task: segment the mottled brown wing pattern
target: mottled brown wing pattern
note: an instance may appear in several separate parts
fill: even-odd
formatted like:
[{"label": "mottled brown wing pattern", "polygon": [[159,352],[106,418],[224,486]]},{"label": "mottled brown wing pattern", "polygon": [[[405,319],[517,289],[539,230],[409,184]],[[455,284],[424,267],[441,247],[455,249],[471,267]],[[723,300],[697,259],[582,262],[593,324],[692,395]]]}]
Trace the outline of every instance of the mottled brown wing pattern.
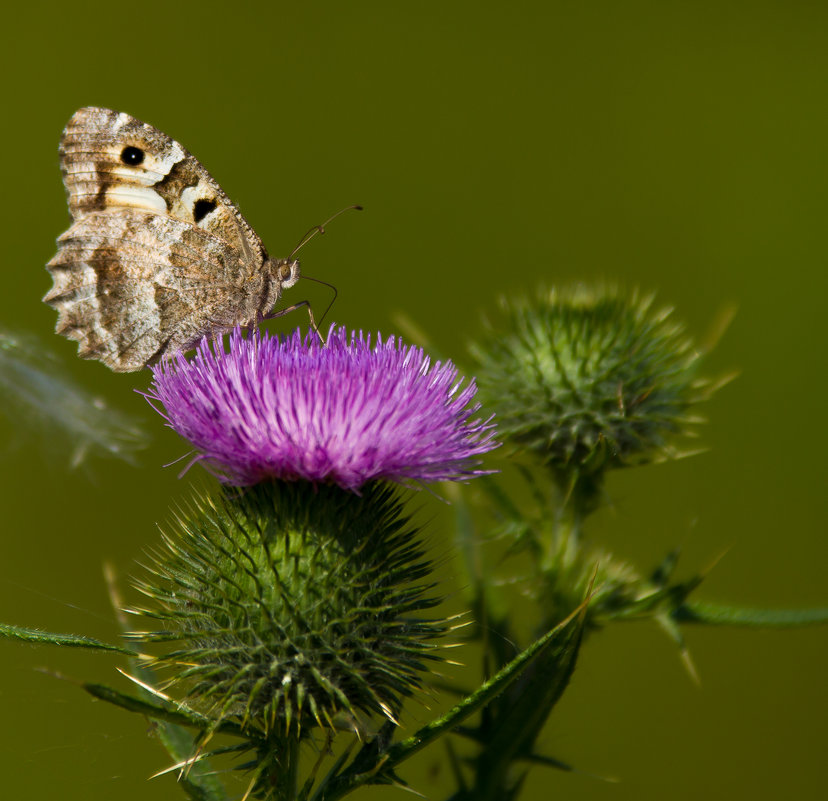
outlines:
[{"label": "mottled brown wing pattern", "polygon": [[59,311],[57,331],[79,342],[79,356],[101,360],[115,371],[133,371],[159,360],[165,353],[189,349],[204,335],[221,333],[238,324],[248,323],[269,310],[284,288],[298,281],[298,264],[291,261],[289,275],[275,274],[260,239],[202,165],[178,143],[153,127],[125,114],[101,108],[84,108],[75,113],[65,129],[60,146],[61,166],[74,225],[58,239],[58,254],[47,264],[55,283],[44,300]]},{"label": "mottled brown wing pattern", "polygon": [[134,209],[123,209],[114,214],[110,210],[83,215],[59,240],[59,251],[48,265],[55,283],[44,299],[60,311],[57,332],[79,342],[79,356],[99,359],[115,371],[132,371],[153,363],[168,351],[187,350],[209,331],[221,332],[255,318],[257,309],[249,302],[259,297],[264,276],[261,271],[246,275],[239,253],[226,243],[183,221]]}]

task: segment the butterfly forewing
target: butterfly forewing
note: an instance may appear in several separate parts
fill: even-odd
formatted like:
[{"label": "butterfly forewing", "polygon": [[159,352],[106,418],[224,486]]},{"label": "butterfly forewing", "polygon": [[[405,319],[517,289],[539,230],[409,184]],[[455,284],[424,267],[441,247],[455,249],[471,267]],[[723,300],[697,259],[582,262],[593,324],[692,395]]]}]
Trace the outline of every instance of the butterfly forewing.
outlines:
[{"label": "butterfly forewing", "polygon": [[241,253],[249,250],[260,257],[263,249],[260,240],[236,207],[197,159],[178,143],[157,129],[126,114],[100,108],[83,108],[75,113],[65,129],[60,146],[61,167],[68,195],[70,211],[75,219],[90,211],[135,207],[174,217],[198,226],[223,239]]}]

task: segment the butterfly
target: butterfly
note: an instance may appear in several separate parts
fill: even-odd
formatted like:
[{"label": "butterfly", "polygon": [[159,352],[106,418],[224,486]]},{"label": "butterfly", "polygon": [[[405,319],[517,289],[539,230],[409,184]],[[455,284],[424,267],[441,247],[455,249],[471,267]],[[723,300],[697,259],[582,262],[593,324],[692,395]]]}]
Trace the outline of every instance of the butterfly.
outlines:
[{"label": "butterfly", "polygon": [[204,167],[181,145],[157,129],[124,113],[90,106],[76,111],[63,132],[58,152],[73,225],[58,238],[58,251],[48,264],[54,284],[43,300],[58,310],[57,332],[79,343],[80,357],[100,360],[114,371],[131,372],[155,363],[165,355],[189,349],[206,335],[219,335],[239,325],[249,325],[267,316],[279,316],[308,303],[304,301],[271,315],[284,290],[294,286],[300,277],[299,262],[292,258],[271,259],[254,230]]}]

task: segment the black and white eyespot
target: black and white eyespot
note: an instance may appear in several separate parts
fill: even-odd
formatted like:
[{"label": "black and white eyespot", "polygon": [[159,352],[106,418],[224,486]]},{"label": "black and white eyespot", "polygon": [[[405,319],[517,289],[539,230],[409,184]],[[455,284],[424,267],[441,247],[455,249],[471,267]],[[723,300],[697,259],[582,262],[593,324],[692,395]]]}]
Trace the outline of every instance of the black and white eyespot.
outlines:
[{"label": "black and white eyespot", "polygon": [[195,222],[198,223],[216,208],[217,204],[216,200],[211,198],[201,198],[196,201],[193,206],[193,217]]},{"label": "black and white eyespot", "polygon": [[145,156],[144,151],[136,146],[129,145],[124,147],[120,156],[122,162],[129,166],[138,166],[143,163]]}]

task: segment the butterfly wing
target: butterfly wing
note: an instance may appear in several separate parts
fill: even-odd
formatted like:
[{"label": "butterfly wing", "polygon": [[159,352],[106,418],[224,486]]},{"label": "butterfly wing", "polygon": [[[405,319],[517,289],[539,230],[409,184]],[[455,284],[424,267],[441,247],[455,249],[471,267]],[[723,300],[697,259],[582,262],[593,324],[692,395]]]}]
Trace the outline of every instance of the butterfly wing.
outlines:
[{"label": "butterfly wing", "polygon": [[229,244],[197,227],[172,217],[138,209],[120,209],[117,214],[108,209],[83,215],[58,241],[60,250],[48,265],[55,283],[44,300],[59,310],[57,332],[79,342],[79,356],[101,360],[114,371],[133,371],[157,361],[164,353],[191,348],[204,334],[223,331],[255,318],[264,279],[262,272],[252,275],[243,288],[238,285],[239,255]]},{"label": "butterfly wing", "polygon": [[197,159],[178,143],[159,130],[126,114],[102,108],[89,107],[78,110],[66,126],[60,144],[61,166],[71,214],[76,221],[86,213],[108,209],[137,208],[170,216],[197,226],[222,239],[235,249],[261,262],[264,251],[261,241],[233,203]]},{"label": "butterfly wing", "polygon": [[44,300],[59,310],[58,332],[78,341],[81,357],[99,359],[116,371],[132,371],[154,362],[166,352],[188,348],[201,337],[254,319],[265,289],[264,266],[268,258],[260,239],[204,167],[178,143],[153,127],[125,114],[101,108],[84,108],[75,113],[65,129],[60,146],[61,166],[74,225],[59,239],[59,251],[48,265],[55,284]]}]

